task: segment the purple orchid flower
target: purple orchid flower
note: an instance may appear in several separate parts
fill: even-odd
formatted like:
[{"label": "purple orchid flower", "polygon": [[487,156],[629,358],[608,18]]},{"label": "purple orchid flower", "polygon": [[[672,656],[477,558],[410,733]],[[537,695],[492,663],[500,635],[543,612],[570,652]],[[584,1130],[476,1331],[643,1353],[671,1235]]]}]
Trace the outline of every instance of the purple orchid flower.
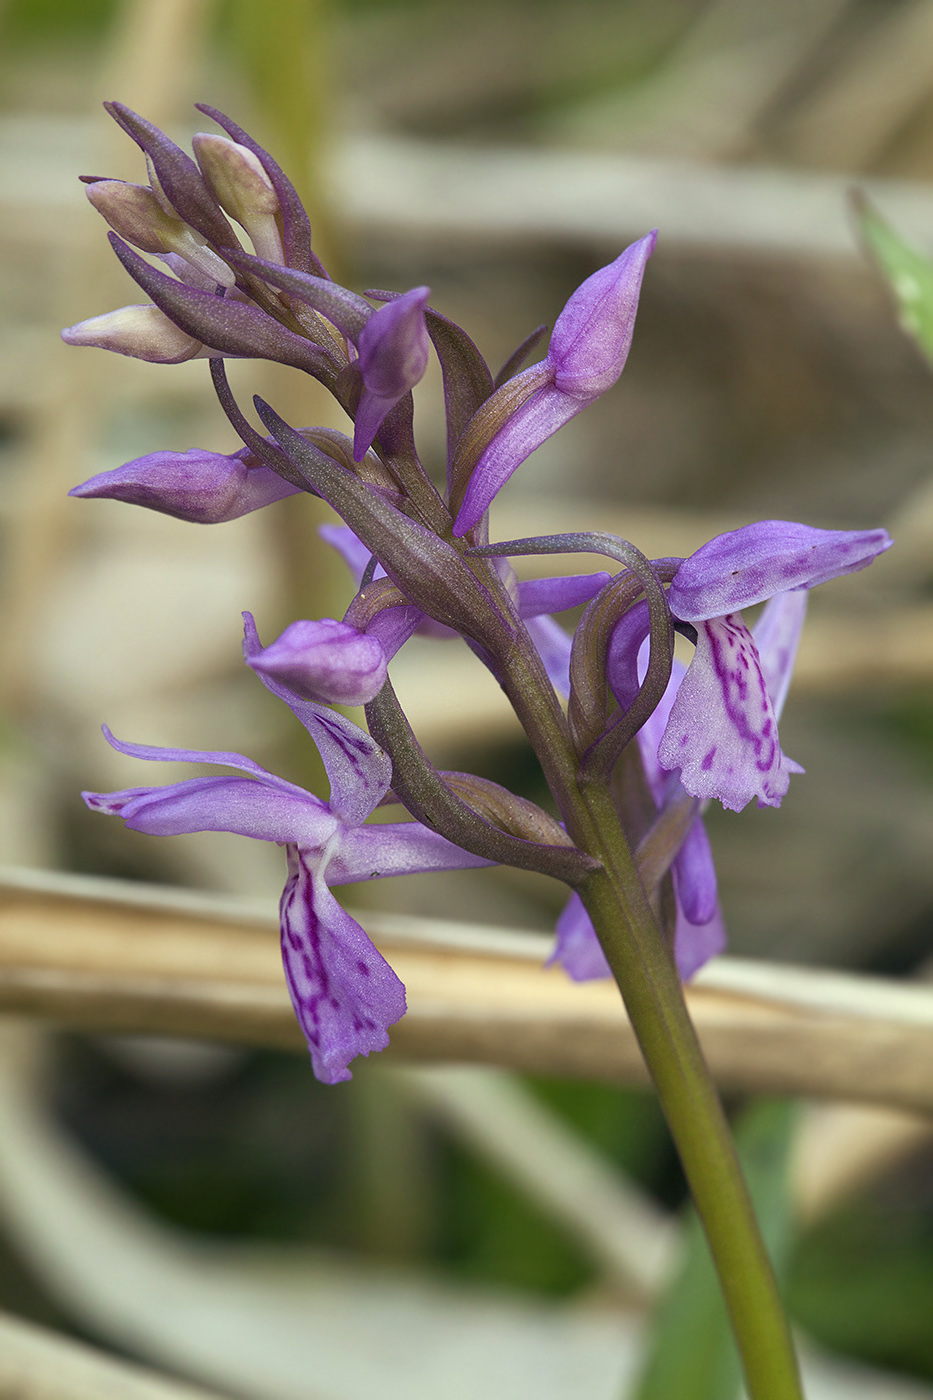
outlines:
[{"label": "purple orchid flower", "polygon": [[[714,538],[683,563],[670,587],[669,602],[675,617],[696,627],[698,645],[657,750],[664,770],[679,770],[684,789],[699,799],[718,798],[728,809],[739,811],[755,796],[759,806],[779,806],[788,788],[790,773],[803,771],[780,749],[775,708],[775,679],[768,677],[753,636],[740,616],[740,609],[864,568],[893,542],[884,530],[830,531],[784,521],[762,521]],[[780,625],[769,620],[769,644],[780,634],[782,648],[793,654],[804,616],[802,602],[779,604]]]},{"label": "purple orchid flower", "polygon": [[[307,1040],[316,1077],[331,1084],[350,1078],[349,1063],[355,1056],[386,1048],[389,1028],[405,1013],[404,987],[362,928],[338,903],[329,890],[333,885],[393,875],[480,866],[490,863],[470,855],[418,822],[362,825],[389,790],[392,763],[370,736],[335,711],[297,697],[269,675],[259,673],[265,685],[289,705],[317,745],[331,784],[327,803],[237,753],[193,751],[127,744],[103,730],[113,748],[140,759],[218,764],[237,769],[248,777],[200,777],[165,786],[133,788],[108,794],[84,792],[89,808],[121,816],[130,829],[157,835],[223,830],[285,845],[289,872],[280,907],[283,964],[296,1015]],[[254,665],[262,650],[251,616],[246,613],[245,656]]]},{"label": "purple orchid flower", "polygon": [[81,498],[108,498],[143,506],[193,523],[210,524],[229,521],[299,492],[299,488],[292,485],[263,464],[248,447],[228,455],[197,449],[182,452],[158,451],[133,460],[115,469],[98,474],[70,491],[69,495]]},{"label": "purple orchid flower", "polygon": [[[515,375],[478,412],[488,416],[496,429],[475,464],[455,522],[454,533],[460,537],[479,523],[497,493],[526,458],[557,430],[615,384],[622,372],[631,346],[644,268],[654,249],[657,235],[656,230],[631,245],[612,263],[593,274],[571,296],[556,320],[545,360]],[[499,397],[518,404],[499,426],[496,417],[496,404]]]}]

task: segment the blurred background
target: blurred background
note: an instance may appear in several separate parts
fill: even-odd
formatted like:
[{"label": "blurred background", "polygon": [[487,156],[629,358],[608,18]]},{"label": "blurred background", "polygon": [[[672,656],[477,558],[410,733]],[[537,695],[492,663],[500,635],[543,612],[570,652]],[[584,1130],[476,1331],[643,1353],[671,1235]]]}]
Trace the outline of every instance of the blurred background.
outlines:
[{"label": "blurred background", "polygon": [[[601,523],[653,554],[685,554],[718,531],[772,515],[828,527],[888,526],[899,545],[869,571],[822,589],[782,730],[785,749],[806,767],[780,811],[709,814],[732,953],[910,977],[927,976],[933,908],[933,633],[933,403],[929,364],[898,324],[892,295],[858,245],[846,192],[860,186],[917,247],[933,248],[933,2],[916,0],[473,0],[5,0],[0,61],[0,593],[0,857],[5,863],[274,898],[282,886],[281,852],[220,834],[155,842],[87,813],[77,792],[156,781],[102,743],[99,723],[136,742],[240,750],[299,782],[320,778],[293,725],[239,662],[240,610],[252,609],[266,642],[295,617],[341,614],[353,591],[342,565],[314,536],[327,508],[290,501],[224,526],[200,528],[110,502],[69,501],[68,487],[157,447],[235,449],[200,361],[167,368],[61,345],[59,328],[135,299],[75,178],[85,172],[143,181],[141,157],[99,106],[117,97],[184,140],[207,125],[194,100],[227,110],[273,152],[306,197],[323,262],[352,288],[431,286],[433,305],[465,326],[494,368],[594,270],[655,224],[661,235],[645,281],[633,350],[619,386],[540,449],[499,498],[498,537]],[[216,1241],[300,1242],[345,1261],[379,1258],[383,1267],[508,1294],[515,1309],[564,1302],[576,1318],[623,1317],[625,1296],[579,1233],[536,1200],[519,1167],[508,1173],[430,1095],[369,1066],[340,1091],[321,1089],[300,1058],[70,1037],[22,1059],[55,1129],[151,1220]],[[933,1147],[918,1130],[867,1183],[827,1201],[798,1239],[788,1277],[794,1315],[818,1343],[933,1383]],[[534,765],[495,689],[465,652],[414,642],[398,660],[398,688],[433,759],[540,796]],[[517,1088],[557,1128],[630,1175],[647,1213],[678,1208],[684,1191],[665,1130],[648,1095],[532,1079]],[[351,904],[544,932],[552,929],[563,891],[518,871],[393,880],[347,894]],[[245,1381],[83,1314],[34,1243],[13,1231],[0,1259],[0,1305],[104,1339],[248,1395],[309,1393]],[[239,361],[230,370],[239,393],[262,392],[290,421],[345,426],[325,395],[295,372]],[[430,372],[417,394],[416,428],[428,464],[442,466],[439,378]]]}]

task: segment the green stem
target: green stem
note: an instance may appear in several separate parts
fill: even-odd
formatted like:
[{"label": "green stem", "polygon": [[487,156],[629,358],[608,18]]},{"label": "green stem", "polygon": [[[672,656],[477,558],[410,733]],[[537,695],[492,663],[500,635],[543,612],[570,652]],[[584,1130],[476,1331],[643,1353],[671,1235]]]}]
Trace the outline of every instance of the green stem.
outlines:
[{"label": "green stem", "polygon": [[803,1400],[792,1340],[772,1269],[753,1210],[725,1117],[687,1009],[677,971],[657,928],[625,841],[604,840],[619,824],[607,791],[596,789],[585,794],[586,805],[600,832],[604,870],[591,877],[580,892],[617,982],[672,1133],[714,1259],[742,1361],[750,1400]]},{"label": "green stem", "polygon": [[799,1374],[787,1320],[724,1114],[688,1012],[673,958],[663,941],[606,783],[580,784],[567,728],[533,648],[521,640],[505,663],[505,688],[533,743],[567,827],[578,846],[600,860],[603,866],[578,889],[616,980],[670,1128],[716,1265],[744,1370],[750,1400],[803,1400]]}]

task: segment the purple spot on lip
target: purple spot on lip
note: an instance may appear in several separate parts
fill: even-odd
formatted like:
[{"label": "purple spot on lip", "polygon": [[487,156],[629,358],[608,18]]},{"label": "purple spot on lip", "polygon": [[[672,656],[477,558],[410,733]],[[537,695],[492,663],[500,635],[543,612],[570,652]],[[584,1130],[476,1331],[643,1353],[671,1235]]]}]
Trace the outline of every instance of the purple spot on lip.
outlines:
[{"label": "purple spot on lip", "polygon": [[711,769],[717,750],[716,746],[713,746],[705,755],[701,763],[701,767],[703,771],[708,771]]},{"label": "purple spot on lip", "polygon": [[357,967],[359,972],[362,976],[367,977],[370,975],[370,970],[366,963],[361,959],[357,961]]}]

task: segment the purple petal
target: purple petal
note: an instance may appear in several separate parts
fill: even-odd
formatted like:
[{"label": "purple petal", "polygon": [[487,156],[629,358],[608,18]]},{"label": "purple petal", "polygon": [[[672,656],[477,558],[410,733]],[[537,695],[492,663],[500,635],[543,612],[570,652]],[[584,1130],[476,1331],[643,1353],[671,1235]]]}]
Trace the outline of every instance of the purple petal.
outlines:
[{"label": "purple petal", "polygon": [[679,904],[687,921],[695,925],[705,925],[715,916],[718,902],[717,877],[709,841],[702,818],[698,816],[691,827],[673,864],[674,877]]},{"label": "purple petal", "polygon": [[570,664],[572,637],[553,617],[543,615],[529,618],[526,623],[526,627],[541,658],[550,681],[560,695],[567,698],[570,691]]},{"label": "purple petal", "polygon": [[[709,960],[723,951],[727,941],[726,930],[718,904],[712,918],[706,924],[693,924],[685,916],[678,900],[677,916],[674,939],[675,962],[681,980],[686,982]],[[677,877],[675,872],[675,892],[677,888]]]},{"label": "purple petal", "polygon": [[299,697],[306,700],[334,704],[360,705],[368,703],[381,690],[386,678],[386,656],[378,638],[364,633],[344,622],[324,618],[316,620],[299,620],[292,624],[270,645],[248,659],[248,663],[256,672],[279,682]]},{"label": "purple petal", "polygon": [[608,572],[595,573],[526,580],[519,582],[519,603],[520,615],[525,619],[547,613],[555,613],[589,602],[611,578]]},{"label": "purple petal", "polygon": [[[380,802],[390,786],[392,769],[391,760],[367,733],[335,711],[298,697],[277,681],[266,675],[258,673],[263,684],[289,707],[309,733],[320,753],[330,784],[330,808],[350,826],[360,825]],[[244,612],[244,656],[248,665],[262,650],[252,615]]]},{"label": "purple petal", "polygon": [[574,981],[594,980],[609,977],[612,973],[599,942],[592,923],[578,895],[573,892],[557,921],[555,947],[547,965],[559,962]]},{"label": "purple petal", "polygon": [[[377,639],[381,646],[385,661],[390,661],[415,632],[424,629],[426,625],[439,629],[443,624],[435,624],[417,608],[411,605],[400,605],[384,609],[367,625],[366,636]],[[445,628],[445,634],[458,635]]]},{"label": "purple petal", "polygon": [[358,334],[359,367],[365,387],[355,416],[354,461],[361,461],[388,413],[422,379],[428,363],[430,344],[425,322],[424,306],[430,293],[427,287],[416,288],[373,312]]},{"label": "purple petal", "polygon": [[[591,921],[577,894],[572,894],[557,922],[555,947],[548,965],[559,962],[574,981],[598,980],[610,977],[612,973],[601,947]],[[726,943],[726,932],[718,905],[713,916],[706,924],[693,924],[686,917],[678,901],[674,940],[674,954],[678,973],[682,981],[687,981],[711,958],[722,951]]]},{"label": "purple petal", "polygon": [[334,885],[392,876],[458,869],[486,867],[494,863],[470,854],[419,822],[399,822],[347,828],[342,832],[338,846],[326,869],[327,884]]},{"label": "purple petal", "polygon": [[116,469],[98,474],[70,491],[69,495],[82,498],[108,498],[143,506],[183,520],[203,524],[227,522],[300,491],[260,463],[248,448],[229,455],[197,449],[181,452],[159,451],[133,460]]},{"label": "purple petal", "polygon": [[[348,526],[326,524],[318,526],[318,534],[340,554],[350,571],[355,583],[359,587],[364,573],[372,557],[372,553]],[[385,570],[377,564],[374,577],[385,577]]]},{"label": "purple petal", "polygon": [[703,799],[718,798],[728,809],[739,811],[755,796],[759,805],[779,806],[788,788],[790,773],[804,771],[781,752],[776,719],[753,639],[738,614],[699,622],[697,648],[677,695],[657,754],[664,769],[680,770],[683,787],[693,796]]},{"label": "purple petal", "polygon": [[647,669],[648,652],[644,645],[650,629],[650,620],[647,601],[641,600],[628,609],[613,629],[607,651],[607,678],[611,689],[621,709],[627,709],[635,699]]},{"label": "purple petal", "polygon": [[158,787],[130,789],[106,794],[82,793],[90,809],[122,817],[129,829],[157,836],[186,834],[191,832],[224,831],[271,842],[298,842],[309,848],[323,846],[338,828],[338,821],[324,804],[307,793],[285,791],[251,779],[227,777],[204,777]]},{"label": "purple petal", "polygon": [[256,762],[234,751],[200,751],[134,744],[118,740],[104,724],[102,731],[108,743],[116,750],[128,756],[149,761],[173,761],[218,764],[239,769],[284,792],[296,794],[303,799],[319,802],[317,798],[312,797],[301,788],[269,772]]},{"label": "purple petal", "polygon": [[893,543],[884,529],[851,532],[823,530],[792,522],[770,520],[755,523],[716,537],[683,562],[671,586],[669,598],[672,611],[681,620],[697,622],[724,616],[767,599],[780,592],[813,587],[832,578],[863,569]]},{"label": "purple petal", "polygon": [[657,239],[656,230],[629,247],[612,263],[592,275],[572,294],[554,325],[547,357],[554,370],[554,384],[557,389],[587,404],[614,385],[623,370],[630,349],[643,273]]},{"label": "purple petal", "polygon": [[[536,448],[585,407],[588,401],[575,398],[560,390],[551,382],[547,382],[526,400],[519,409],[508,418],[486,447],[474,467],[454,527],[454,535],[461,536],[474,527],[486,512],[492,501],[514,472]],[[525,376],[541,377],[541,365],[534,365],[512,380],[506,388],[513,388]]]},{"label": "purple petal", "polygon": [[790,592],[777,594],[768,602],[751,630],[758,651],[762,669],[776,718],[780,719],[789,688],[801,632],[807,609],[808,593],[804,588]]},{"label": "purple petal", "polygon": [[280,905],[283,962],[286,980],[298,1021],[307,1040],[316,1078],[330,1085],[351,1078],[348,1063],[358,1055],[382,1050],[388,1045],[388,1027],[404,1015],[406,1008],[404,987],[359,924],[342,909],[303,854],[291,845],[288,850],[289,874]]}]

